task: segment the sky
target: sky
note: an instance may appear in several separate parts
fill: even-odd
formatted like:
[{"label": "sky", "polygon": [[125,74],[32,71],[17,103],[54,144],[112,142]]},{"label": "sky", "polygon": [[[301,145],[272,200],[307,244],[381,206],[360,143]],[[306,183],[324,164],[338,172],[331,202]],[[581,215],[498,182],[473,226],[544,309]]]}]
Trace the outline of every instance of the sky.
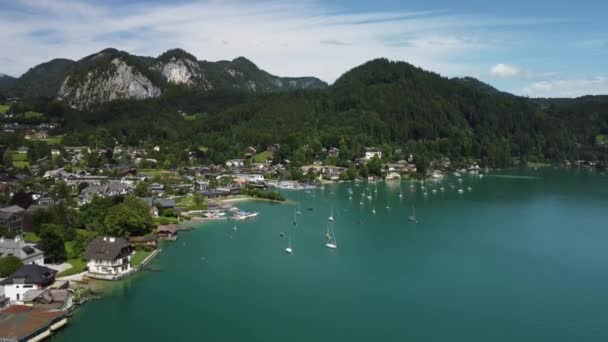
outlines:
[{"label": "sky", "polygon": [[331,83],[350,69],[372,59],[382,57],[407,62],[447,77],[471,76],[490,84],[501,90],[529,97],[575,97],[585,95],[608,94],[608,1],[516,0],[352,0],[348,1],[326,0],[261,0],[177,0],[0,0],[0,72],[18,77],[31,67],[54,58],[79,59],[111,46],[137,55],[156,56],[169,49],[182,48],[202,60],[230,60],[243,55],[271,74],[283,76],[315,76]]}]

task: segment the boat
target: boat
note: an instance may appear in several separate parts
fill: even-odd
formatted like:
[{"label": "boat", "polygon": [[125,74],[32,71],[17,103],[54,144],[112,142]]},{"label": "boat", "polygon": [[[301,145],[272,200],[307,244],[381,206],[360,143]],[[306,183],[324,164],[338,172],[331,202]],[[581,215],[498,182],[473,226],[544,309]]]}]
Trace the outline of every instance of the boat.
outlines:
[{"label": "boat", "polygon": [[412,205],[412,215],[409,216],[409,221],[414,223],[418,223],[415,213],[415,209]]},{"label": "boat", "polygon": [[376,211],[374,207],[372,210],[372,214],[375,215],[376,213]]},{"label": "boat", "polygon": [[469,191],[472,191],[472,187],[467,187],[468,192]]},{"label": "boat", "polygon": [[329,219],[330,222],[333,222],[334,220],[333,211],[333,207],[331,210],[331,213],[328,219]]},{"label": "boat", "polygon": [[236,224],[233,228],[234,231],[237,231],[237,227]]},{"label": "boat", "polygon": [[431,192],[433,193],[431,194],[436,194],[437,192],[436,188],[435,190],[434,188]]},{"label": "boat", "polygon": [[290,234],[288,231],[288,245],[285,249],[285,252],[292,255],[293,251],[291,244]]},{"label": "boat", "polygon": [[249,212],[239,211],[239,212],[235,214],[232,218],[235,220],[244,220],[258,216],[260,214],[257,212]]},{"label": "boat", "polygon": [[335,238],[335,234],[333,231],[333,221],[328,224],[328,229],[326,235],[327,240],[325,246],[330,249],[337,249],[337,243]]},{"label": "boat", "polygon": [[465,193],[464,192],[464,190],[462,189],[458,189],[458,193],[461,194]]}]

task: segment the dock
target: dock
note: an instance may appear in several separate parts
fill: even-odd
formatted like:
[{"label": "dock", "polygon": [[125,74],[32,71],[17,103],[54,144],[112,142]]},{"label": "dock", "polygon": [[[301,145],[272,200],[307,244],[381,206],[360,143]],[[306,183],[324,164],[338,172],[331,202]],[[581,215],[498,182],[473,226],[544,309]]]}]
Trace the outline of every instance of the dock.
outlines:
[{"label": "dock", "polygon": [[12,305],[0,311],[0,341],[7,342],[36,341],[40,341],[50,336],[59,329],[67,324],[67,319],[65,311],[40,308],[24,305]]}]

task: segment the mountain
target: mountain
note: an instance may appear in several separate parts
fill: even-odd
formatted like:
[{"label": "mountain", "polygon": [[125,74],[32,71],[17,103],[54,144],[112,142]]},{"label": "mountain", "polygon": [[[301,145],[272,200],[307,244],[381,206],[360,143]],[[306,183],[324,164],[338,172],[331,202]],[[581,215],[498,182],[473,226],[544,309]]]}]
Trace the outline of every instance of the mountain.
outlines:
[{"label": "mountain", "polygon": [[12,77],[8,75],[2,74],[0,72],[0,92],[5,90],[13,85],[16,79],[17,78]]},{"label": "mountain", "polygon": [[[204,158],[212,162],[223,162],[227,158],[240,157],[246,145],[262,149],[271,144],[280,143],[279,157],[288,159],[295,165],[313,162],[317,155],[323,156],[322,148],[337,147],[341,150],[337,163],[346,167],[348,161],[360,156],[365,146],[381,146],[389,158],[404,158],[411,154],[424,161],[447,157],[463,166],[470,158],[492,167],[507,167],[525,161],[602,160],[608,163],[608,149],[596,145],[597,135],[608,135],[608,104],[601,98],[567,100],[565,104],[545,104],[535,100],[500,92],[474,79],[452,79],[418,68],[407,63],[378,59],[352,69],[340,77],[332,86],[317,90],[263,93],[223,92],[175,91],[170,86],[162,97],[147,100],[109,103],[86,113],[74,113],[66,122],[71,144],[84,144],[97,127],[104,128],[120,141],[126,143],[151,140],[161,141],[176,159],[183,154],[184,146],[206,146]],[[215,86],[217,74],[225,70],[242,71],[244,79],[253,80],[249,72],[255,68],[244,59],[214,63],[213,68],[203,67],[205,79]],[[195,118],[186,120],[176,114],[178,109],[188,113],[196,113]],[[221,88],[242,86],[247,87],[246,83],[222,83]],[[263,74],[257,73],[256,86],[263,84]],[[221,78],[225,82],[233,79]]]},{"label": "mountain", "polygon": [[92,106],[117,100],[142,99],[159,97],[170,86],[184,86],[202,92],[225,90],[235,90],[256,93],[276,92],[300,89],[317,89],[327,87],[326,83],[314,77],[291,78],[275,76],[257,67],[254,63],[242,57],[229,61],[210,62],[197,60],[195,56],[181,49],[169,50],[156,58],[132,55],[126,52],[109,48],[76,61],[57,59],[34,67],[6,88],[9,93],[16,96],[34,98],[39,97],[60,99],[72,108],[87,109]]},{"label": "mountain", "polygon": [[66,59],[54,59],[50,61],[36,66],[30,69],[15,81],[11,87],[6,91],[11,95],[19,97],[28,97],[33,98],[37,97],[52,98],[56,96],[61,84],[70,68],[76,62]]}]

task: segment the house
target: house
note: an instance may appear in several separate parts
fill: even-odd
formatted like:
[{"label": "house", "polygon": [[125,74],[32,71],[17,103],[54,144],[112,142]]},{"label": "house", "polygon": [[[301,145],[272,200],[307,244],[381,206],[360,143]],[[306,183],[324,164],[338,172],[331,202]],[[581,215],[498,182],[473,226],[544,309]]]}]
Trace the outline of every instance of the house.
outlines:
[{"label": "house", "polygon": [[364,155],[365,160],[370,160],[374,158],[375,157],[382,158],[382,152],[381,150],[374,147],[366,147],[365,150],[365,157]]},{"label": "house", "polygon": [[243,167],[244,165],[244,160],[242,159],[234,159],[226,161],[225,165],[228,167],[236,168]]},{"label": "house", "polygon": [[131,261],[131,257],[133,250],[132,245],[123,238],[99,236],[90,242],[85,253],[85,258],[87,261],[88,273],[90,277],[110,280],[118,279],[132,272]]},{"label": "house", "polygon": [[71,307],[73,302],[71,292],[67,288],[61,289],[54,289],[49,287],[45,289],[33,289],[28,291],[23,294],[21,301],[26,305],[32,306],[41,305],[57,310],[64,310]]},{"label": "house", "polygon": [[179,229],[177,225],[161,225],[157,227],[156,234],[159,239],[169,240],[173,241],[177,239],[177,236]]},{"label": "house", "polygon": [[339,155],[339,149],[335,147],[331,147],[328,151],[328,156],[331,157],[336,157],[336,159]]},{"label": "house", "polygon": [[275,152],[280,150],[280,144],[272,144],[267,147],[267,151],[275,153],[273,152]]},{"label": "house", "polygon": [[0,236],[0,258],[11,256],[19,258],[24,265],[31,264],[44,265],[44,253],[33,244],[27,243],[18,236],[13,239],[8,239]]},{"label": "house", "polygon": [[8,229],[12,233],[18,235],[22,233],[23,223],[23,216],[25,209],[15,205],[1,208],[0,209],[0,225]]},{"label": "house", "polygon": [[150,185],[150,190],[153,194],[158,195],[162,195],[165,191],[165,186],[162,184],[158,183],[154,183]]},{"label": "house", "polygon": [[116,183],[111,183],[95,186],[91,186],[83,189],[78,198],[79,205],[83,205],[88,203],[96,196],[103,197],[126,196],[132,194],[134,190],[132,186],[128,184]]},{"label": "house", "polygon": [[255,148],[251,146],[248,146],[245,150],[245,156],[250,157],[256,154],[257,152]]},{"label": "house", "polygon": [[21,302],[25,293],[31,290],[38,290],[46,288],[54,282],[57,271],[51,269],[46,267],[34,264],[23,265],[23,266],[9,277],[0,282],[4,287],[5,296],[9,298],[12,301]]}]

